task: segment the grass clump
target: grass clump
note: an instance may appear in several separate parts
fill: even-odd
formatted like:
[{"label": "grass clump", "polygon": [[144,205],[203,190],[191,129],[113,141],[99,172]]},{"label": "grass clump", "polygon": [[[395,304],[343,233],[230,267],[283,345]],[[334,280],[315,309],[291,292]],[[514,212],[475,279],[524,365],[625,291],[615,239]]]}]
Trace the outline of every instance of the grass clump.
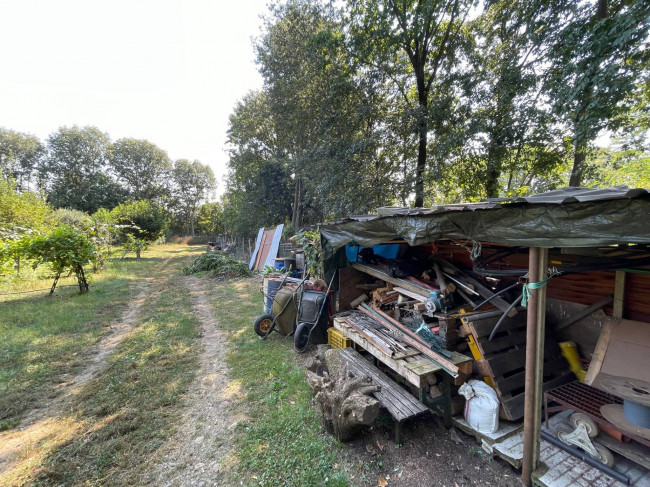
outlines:
[{"label": "grass clump", "polygon": [[276,333],[263,342],[253,332],[253,323],[260,306],[259,283],[256,279],[229,282],[218,288],[214,304],[220,325],[228,333],[229,347],[227,360],[232,380],[241,385],[249,418],[239,423],[236,429],[233,463],[229,467],[228,485],[242,484],[261,486],[348,486],[347,476],[342,466],[340,446],[330,435],[324,433],[320,416],[311,404],[312,391],[306,383],[304,370],[297,362],[290,341]]},{"label": "grass clump", "polygon": [[223,279],[228,279],[238,277],[247,277],[253,275],[249,269],[247,264],[238,260],[224,252],[215,250],[207,252],[196,259],[190,266],[183,269],[184,274],[188,275],[193,274],[202,274]]}]

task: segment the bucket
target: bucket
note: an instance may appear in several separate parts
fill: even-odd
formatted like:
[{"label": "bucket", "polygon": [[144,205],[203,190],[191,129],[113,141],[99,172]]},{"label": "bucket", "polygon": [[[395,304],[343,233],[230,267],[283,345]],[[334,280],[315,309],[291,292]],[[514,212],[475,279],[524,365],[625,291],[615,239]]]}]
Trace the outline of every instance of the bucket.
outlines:
[{"label": "bucket", "polygon": [[277,293],[280,288],[282,283],[282,279],[276,278],[264,278],[264,292],[265,296],[264,300],[264,311],[266,314],[270,314],[272,309],[273,299]]}]

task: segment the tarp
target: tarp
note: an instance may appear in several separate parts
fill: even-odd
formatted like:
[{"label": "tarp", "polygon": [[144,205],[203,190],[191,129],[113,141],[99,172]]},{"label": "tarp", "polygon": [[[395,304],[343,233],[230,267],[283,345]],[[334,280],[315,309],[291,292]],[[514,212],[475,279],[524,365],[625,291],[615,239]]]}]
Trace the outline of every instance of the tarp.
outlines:
[{"label": "tarp", "polygon": [[358,217],[320,225],[324,259],[329,269],[335,260],[339,267],[344,265],[345,254],[336,252],[351,241],[366,248],[399,237],[412,245],[418,245],[442,239],[462,239],[525,247],[591,247],[623,243],[650,244],[650,194],[645,190],[620,186],[605,189],[568,188],[525,198],[514,198],[456,205],[446,205],[431,209],[393,209],[382,215]]}]

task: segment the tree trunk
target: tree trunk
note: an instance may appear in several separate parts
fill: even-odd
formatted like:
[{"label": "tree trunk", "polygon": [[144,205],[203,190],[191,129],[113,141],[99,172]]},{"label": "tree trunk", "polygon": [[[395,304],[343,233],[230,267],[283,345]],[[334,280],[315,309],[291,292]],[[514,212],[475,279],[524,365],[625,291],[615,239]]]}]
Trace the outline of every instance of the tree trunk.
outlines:
[{"label": "tree trunk", "polygon": [[136,259],[141,259],[141,250],[139,246],[136,249]]},{"label": "tree trunk", "polygon": [[323,377],[311,371],[307,371],[307,381],[315,393],[316,406],[322,413],[325,426],[340,441],[346,441],[352,438],[361,426],[372,424],[379,414],[380,406],[379,401],[368,395],[380,390],[380,386],[374,385],[368,376],[353,377],[350,373],[348,364],[342,360],[339,349],[332,349],[325,352],[325,359],[328,370],[323,373]]},{"label": "tree trunk", "polygon": [[297,176],[295,184],[294,199],[292,222],[292,227],[294,234],[299,232],[302,218],[303,194],[303,183],[301,178]]},{"label": "tree trunk", "polygon": [[571,173],[569,182],[569,186],[578,187],[582,184],[582,178],[586,157],[586,144],[580,139],[576,139],[574,146],[574,161]]}]

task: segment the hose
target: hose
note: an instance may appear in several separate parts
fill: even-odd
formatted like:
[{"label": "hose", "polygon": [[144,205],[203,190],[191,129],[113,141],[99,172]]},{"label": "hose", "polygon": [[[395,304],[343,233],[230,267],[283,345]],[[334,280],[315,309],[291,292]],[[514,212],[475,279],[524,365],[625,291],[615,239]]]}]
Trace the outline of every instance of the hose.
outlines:
[{"label": "hose", "polygon": [[493,337],[499,328],[501,324],[505,319],[508,315],[508,314],[523,298],[523,292],[519,297],[512,302],[512,303],[502,315],[496,324],[490,335],[488,339],[488,341],[492,341]]}]

